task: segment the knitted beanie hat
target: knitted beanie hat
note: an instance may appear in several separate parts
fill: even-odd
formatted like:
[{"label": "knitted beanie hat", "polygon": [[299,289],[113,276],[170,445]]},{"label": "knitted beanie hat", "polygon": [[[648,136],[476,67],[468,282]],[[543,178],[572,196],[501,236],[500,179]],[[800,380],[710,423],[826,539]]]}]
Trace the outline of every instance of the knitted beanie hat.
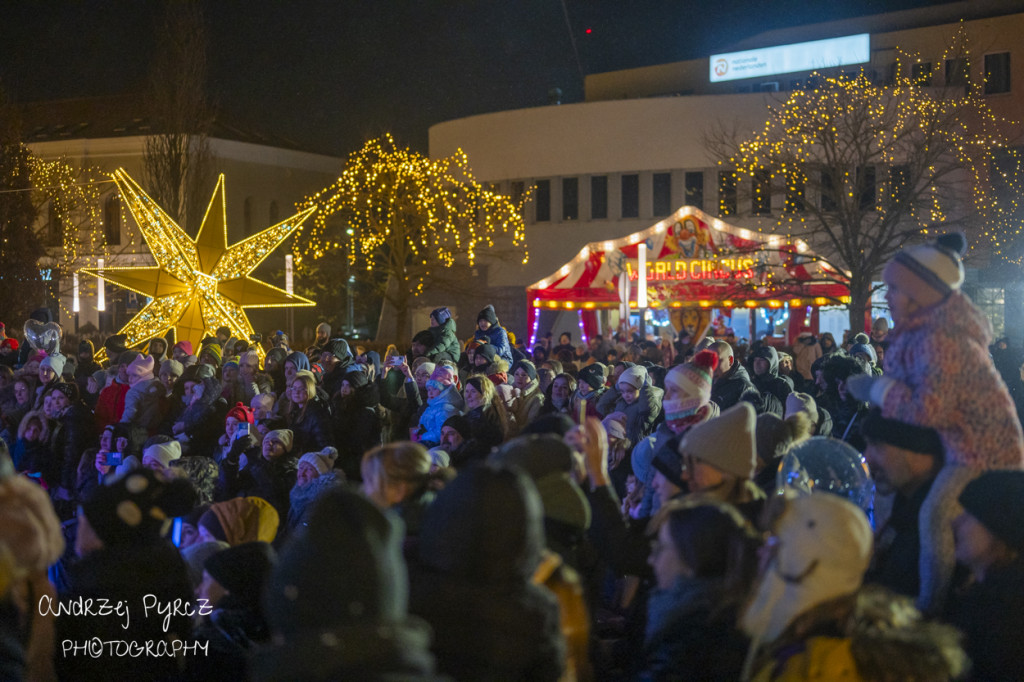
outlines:
[{"label": "knitted beanie hat", "polygon": [[126,371],[129,377],[139,380],[146,380],[154,378],[153,372],[155,365],[155,361],[152,355],[140,355],[129,364]]},{"label": "knitted beanie hat", "polygon": [[200,357],[207,356],[214,360],[217,365],[220,366],[222,355],[222,350],[219,344],[211,343],[202,348],[200,353]]},{"label": "knitted beanie hat", "polygon": [[714,351],[705,350],[697,353],[691,361],[671,368],[665,376],[666,396],[670,387],[676,388],[676,397],[662,401],[666,421],[673,421],[691,416],[701,407],[710,401],[713,373],[718,364],[718,356]]},{"label": "knitted beanie hat", "polygon": [[535,365],[530,360],[524,359],[518,359],[513,365],[510,371],[513,376],[518,369],[522,369],[528,376],[531,382],[537,379],[537,370]]},{"label": "knitted beanie hat", "polygon": [[451,318],[451,311],[446,307],[440,307],[433,310],[430,315],[439,325],[443,325],[447,320]]},{"label": "knitted beanie hat", "polygon": [[485,343],[476,348],[476,356],[482,356],[487,359],[488,363],[493,363],[497,354],[497,349],[493,344]]},{"label": "knitted beanie hat", "polygon": [[642,366],[636,365],[624,371],[620,376],[618,380],[618,384],[626,384],[638,390],[642,388],[647,380],[648,376],[648,371]]},{"label": "knitted beanie hat", "polygon": [[0,343],[0,347],[7,348],[13,351],[19,350],[20,345],[17,339],[11,338],[9,337],[5,339]]},{"label": "knitted beanie hat", "polygon": [[602,422],[607,434],[610,439],[614,439],[621,440],[626,438],[626,421],[624,413],[612,413],[605,417]]},{"label": "knitted beanie hat", "polygon": [[1024,471],[1016,470],[998,470],[987,472],[967,484],[959,497],[960,504],[995,536],[1017,551],[1024,551],[1024,507],[1021,503],[1024,498]]},{"label": "knitted beanie hat", "polygon": [[318,452],[310,452],[303,454],[299,461],[300,464],[304,462],[314,467],[321,475],[332,471],[338,456],[338,451],[333,447],[329,446]]},{"label": "knitted beanie hat", "polygon": [[851,346],[849,350],[849,355],[855,357],[859,354],[865,354],[869,357],[871,364],[877,364],[877,356],[873,347],[870,344],[858,343]]},{"label": "knitted beanie hat", "polygon": [[431,362],[422,362],[417,366],[415,371],[417,372],[424,371],[428,377],[433,374],[436,367],[436,363]]},{"label": "knitted beanie hat", "polygon": [[184,370],[182,363],[176,360],[171,359],[169,360],[164,360],[160,365],[160,370],[159,372],[160,376],[168,375],[177,377],[181,376]]},{"label": "knitted beanie hat", "polygon": [[144,450],[142,461],[144,466],[147,460],[154,460],[160,463],[163,468],[167,468],[172,461],[180,459],[182,455],[181,446],[177,440],[170,440],[169,442],[153,444]]},{"label": "knitted beanie hat", "polygon": [[81,510],[98,537],[108,546],[119,545],[135,545],[156,542],[174,517],[186,515],[195,503],[195,493],[190,482],[185,478],[164,479],[148,469],[136,469],[107,486],[99,486],[81,506]]},{"label": "knitted beanie hat", "polygon": [[193,347],[190,341],[184,340],[186,341],[181,341],[175,344],[173,348],[182,350],[185,355],[193,355]]},{"label": "knitted beanie hat", "polygon": [[668,481],[677,487],[683,490],[687,490],[687,485],[682,477],[683,465],[682,458],[677,450],[669,446],[675,441],[671,439],[667,447],[661,447],[655,454],[651,462],[651,466],[663,476]]},{"label": "knitted beanie hat", "polygon": [[127,336],[124,334],[116,334],[106,338],[104,342],[104,348],[110,353],[117,354],[126,351],[126,346]]},{"label": "knitted beanie hat", "polygon": [[606,373],[606,365],[596,362],[581,368],[578,372],[577,377],[578,381],[586,384],[596,391],[605,385],[607,380]]},{"label": "knitted beanie hat", "polygon": [[199,525],[207,530],[215,539],[226,542],[233,546],[256,540],[272,542],[276,536],[281,517],[272,505],[260,497],[237,497],[225,501],[212,504],[199,520]]},{"label": "knitted beanie hat", "polygon": [[819,415],[815,399],[809,394],[794,391],[788,395],[786,399],[784,415],[787,419],[797,413],[802,412],[806,413],[811,420],[813,425],[818,423]]},{"label": "knitted beanie hat", "polygon": [[941,236],[933,243],[905,248],[896,254],[883,270],[883,279],[887,285],[899,290],[923,308],[941,302],[953,291],[959,289],[964,280],[964,271],[961,259],[966,250],[967,244],[964,235],[960,233],[952,233]]},{"label": "knitted beanie hat", "polygon": [[59,353],[55,353],[47,356],[40,361],[40,369],[46,367],[51,368],[57,376],[61,376],[63,372],[66,361],[65,356]]},{"label": "knitted beanie hat", "polygon": [[465,440],[472,438],[472,425],[468,418],[462,415],[456,414],[447,418],[441,428],[448,427],[454,429]]},{"label": "knitted beanie hat", "polygon": [[486,320],[493,326],[499,325],[494,306],[489,304],[478,314],[477,321]]},{"label": "knitted beanie hat", "polygon": [[884,443],[920,454],[925,454],[940,458],[944,458],[944,448],[938,432],[933,429],[883,417],[880,409],[876,408],[870,411],[861,423],[861,435],[869,441]]},{"label": "knitted beanie hat", "polygon": [[69,403],[74,403],[78,401],[80,396],[78,385],[72,381],[60,382],[53,386],[52,391],[55,392],[60,393],[65,396]]},{"label": "knitted beanie hat", "polygon": [[348,343],[343,339],[330,339],[321,351],[330,354],[340,360],[344,360],[352,357]]},{"label": "knitted beanie hat", "polygon": [[728,474],[741,479],[753,479],[756,462],[756,415],[752,406],[745,402],[741,402],[722,412],[720,416],[701,423],[689,429],[680,441],[678,449],[681,455],[690,455]]},{"label": "knitted beanie hat", "polygon": [[109,376],[106,370],[98,370],[91,375],[91,377],[101,391],[106,385]]},{"label": "knitted beanie hat", "polygon": [[91,357],[95,354],[95,350],[94,346],[91,340],[87,339],[84,339],[79,342],[78,351],[79,355],[85,354]]},{"label": "knitted beanie hat", "polygon": [[258,606],[263,588],[276,562],[277,556],[271,545],[266,542],[254,541],[245,543],[216,552],[205,561],[204,568],[212,577],[234,597],[244,604]]},{"label": "knitted beanie hat", "polygon": [[293,432],[288,429],[279,429],[268,432],[264,438],[264,440],[277,440],[283,444],[286,454],[291,451],[293,443]]},{"label": "knitted beanie hat", "polygon": [[249,407],[240,402],[239,402],[227,412],[225,419],[233,417],[240,422],[247,423],[251,425],[254,424],[254,411]]}]

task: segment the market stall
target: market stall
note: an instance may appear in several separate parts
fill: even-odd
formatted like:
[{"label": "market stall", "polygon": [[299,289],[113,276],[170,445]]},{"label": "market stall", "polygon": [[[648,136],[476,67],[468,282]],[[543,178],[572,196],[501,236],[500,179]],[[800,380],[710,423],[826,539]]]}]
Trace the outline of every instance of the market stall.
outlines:
[{"label": "market stall", "polygon": [[728,336],[734,321],[743,321],[752,337],[760,326],[790,343],[802,331],[818,332],[818,309],[848,303],[848,291],[840,275],[818,259],[803,240],[736,227],[688,205],[647,229],[619,239],[587,244],[578,255],[553,274],[527,287],[531,346],[537,338],[542,317],[557,312],[576,311],[583,338],[649,319],[692,333]]}]

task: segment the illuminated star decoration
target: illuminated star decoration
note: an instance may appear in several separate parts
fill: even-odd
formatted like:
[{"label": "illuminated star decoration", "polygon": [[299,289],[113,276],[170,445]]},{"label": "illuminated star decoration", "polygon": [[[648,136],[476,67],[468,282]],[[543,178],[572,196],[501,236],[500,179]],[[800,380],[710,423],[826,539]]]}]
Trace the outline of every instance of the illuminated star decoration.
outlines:
[{"label": "illuminated star decoration", "polygon": [[219,178],[197,236],[193,239],[141,189],[122,168],[112,174],[122,196],[134,217],[157,264],[152,266],[85,269],[81,271],[153,299],[118,332],[126,334],[126,347],[136,347],[174,328],[175,341],[189,340],[197,350],[202,339],[224,325],[235,338],[247,339],[254,332],[243,308],[311,306],[316,303],[253,278],[248,275],[317,209],[313,206],[238,243],[228,246],[223,173]]}]

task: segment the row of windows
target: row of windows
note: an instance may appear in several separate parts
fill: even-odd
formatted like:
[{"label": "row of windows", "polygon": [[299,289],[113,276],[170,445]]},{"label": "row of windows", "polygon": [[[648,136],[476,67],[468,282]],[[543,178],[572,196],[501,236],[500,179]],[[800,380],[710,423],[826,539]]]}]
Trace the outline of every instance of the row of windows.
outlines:
[{"label": "row of windows", "polygon": [[[122,245],[122,216],[120,200],[118,194],[112,194],[103,203],[103,224],[104,238],[107,245],[114,246]],[[60,246],[64,229],[63,222],[51,203],[48,212],[46,226],[42,236],[45,244],[49,246]],[[243,227],[246,235],[251,235],[254,230],[252,210],[253,199],[250,197],[245,199],[243,207]],[[278,201],[271,201],[268,212],[268,225],[275,225],[280,221]],[[267,226],[257,226],[261,228]]]},{"label": "row of windows", "polygon": [[[609,175],[536,180],[534,184],[534,222],[548,222],[559,219],[563,222],[581,220],[581,182],[589,184],[589,220],[609,219]],[[870,210],[878,204],[879,182],[886,183],[887,194],[893,202],[905,197],[908,171],[903,165],[884,168],[868,166],[857,169],[843,187],[839,187],[829,171],[821,171],[818,176],[817,204],[824,212],[837,210],[835,198],[839,193],[857,192],[862,210]],[[655,172],[650,174],[650,213],[642,216],[640,198],[641,173],[629,173],[618,176],[619,189],[617,218],[626,219],[645,217],[662,218],[673,212],[680,205],[673,202],[673,172]],[[683,180],[682,204],[720,215],[736,215],[739,211],[739,184],[735,172],[726,170],[716,172],[712,198],[717,200],[715,206],[705,206],[705,171],[687,171],[676,174]],[[754,177],[750,183],[750,215],[768,215],[772,213],[774,195],[783,195],[782,208],[788,213],[801,213],[808,207],[803,180],[788,179],[783,188],[766,173]],[[516,201],[521,199],[526,187],[525,181],[512,181],[511,197]],[[558,207],[553,200],[553,183],[560,183],[561,193]],[[554,212],[560,208],[560,215]]]},{"label": "row of windows", "polygon": [[[910,78],[921,86],[966,86],[969,82],[969,72],[967,58],[952,58],[944,60],[941,70],[934,68],[933,62],[919,62],[911,65]],[[985,95],[1008,93],[1011,89],[1010,52],[1005,52],[984,54],[984,78],[983,91]],[[754,85],[742,84],[736,86],[736,92],[795,90],[814,88],[817,84],[815,78],[765,81]],[[874,69],[866,69],[865,73],[872,82],[887,84],[894,82],[898,67],[898,63],[891,63],[884,78]],[[853,79],[860,71],[842,71],[842,76]]]}]

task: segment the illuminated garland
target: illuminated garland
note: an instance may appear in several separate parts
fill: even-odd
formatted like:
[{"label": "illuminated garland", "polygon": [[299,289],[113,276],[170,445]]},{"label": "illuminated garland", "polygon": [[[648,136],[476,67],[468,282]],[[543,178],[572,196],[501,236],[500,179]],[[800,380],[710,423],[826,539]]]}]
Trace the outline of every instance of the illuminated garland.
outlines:
[{"label": "illuminated garland", "polygon": [[513,245],[522,249],[522,263],[528,262],[522,208],[530,195],[517,202],[476,182],[465,153],[460,150],[450,157],[434,160],[405,148],[398,148],[391,135],[368,141],[362,149],[350,155],[343,173],[335,183],[305,200],[298,208],[321,205],[310,230],[304,227],[293,248],[297,267],[306,258],[315,260],[344,251],[350,263],[370,272],[377,271],[399,276],[401,286],[414,295],[420,294],[433,271],[450,267],[464,257],[472,266],[481,250],[492,248],[498,235],[511,235]]},{"label": "illuminated garland", "polygon": [[219,179],[196,238],[190,238],[167,213],[160,208],[122,168],[113,175],[123,199],[134,217],[156,262],[156,267],[122,267],[80,270],[153,299],[118,332],[127,335],[126,346],[137,347],[173,328],[176,340],[190,340],[196,349],[201,339],[221,326],[227,327],[235,338],[247,339],[254,332],[243,308],[311,306],[313,302],[253,278],[248,275],[317,209],[313,206],[238,243],[228,246],[223,174]]}]

